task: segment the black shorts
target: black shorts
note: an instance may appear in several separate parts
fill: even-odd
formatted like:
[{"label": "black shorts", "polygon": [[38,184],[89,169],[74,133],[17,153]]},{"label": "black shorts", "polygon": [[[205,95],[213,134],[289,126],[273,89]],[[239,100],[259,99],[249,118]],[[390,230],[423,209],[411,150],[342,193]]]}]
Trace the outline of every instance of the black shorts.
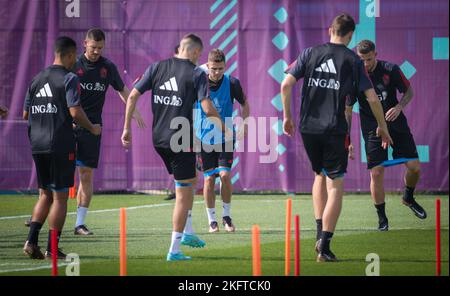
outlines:
[{"label": "black shorts", "polygon": [[101,139],[101,135],[98,136],[94,135],[87,130],[81,127],[77,126],[75,129],[75,133],[77,145],[77,157],[76,164],[77,166],[93,168],[97,168],[99,160],[100,153]]},{"label": "black shorts", "polygon": [[[234,145],[230,145],[231,141],[227,144],[223,143],[215,145],[210,145],[202,144],[202,150],[197,154],[198,158],[198,166],[201,171],[206,171],[220,167],[232,168],[233,159],[233,153]],[[226,151],[231,150],[232,151]]]},{"label": "black shorts", "polygon": [[318,174],[322,173],[332,179],[343,176],[346,172],[348,161],[348,146],[349,144],[347,135],[327,135],[305,134],[301,133],[305,149],[312,165],[313,171]]},{"label": "black shorts", "polygon": [[181,152],[175,153],[169,148],[163,148],[155,147],[156,152],[160,155],[166,167],[169,174],[173,174],[175,180],[182,180],[191,179],[196,176],[196,168],[195,170],[196,162],[195,152]]},{"label": "black shorts", "polygon": [[[367,159],[367,167],[369,170],[377,166],[381,165],[384,161],[388,160],[388,150],[381,147],[381,138],[376,136],[376,130],[363,134],[365,142],[365,147]],[[393,130],[388,130],[394,143],[392,149],[393,147],[393,155],[392,155],[394,159],[405,158],[418,158],[418,154],[415,142],[413,137],[410,132],[406,132],[400,133]]]},{"label": "black shorts", "polygon": [[75,162],[75,151],[70,153],[58,154],[33,154],[36,170],[38,183],[38,187],[46,190],[63,191],[73,186],[74,182]]}]

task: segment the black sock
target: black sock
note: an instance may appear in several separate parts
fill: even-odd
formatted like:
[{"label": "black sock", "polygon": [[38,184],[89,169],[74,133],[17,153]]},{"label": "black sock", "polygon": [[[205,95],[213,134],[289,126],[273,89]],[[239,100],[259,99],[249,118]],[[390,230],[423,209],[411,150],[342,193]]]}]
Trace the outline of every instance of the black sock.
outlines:
[{"label": "black sock", "polygon": [[[51,233],[53,232],[49,231],[48,239],[47,250],[48,251],[52,252],[51,251]],[[58,231],[57,240],[58,244],[57,247],[58,247],[61,235],[62,232],[60,231]]]},{"label": "black sock", "polygon": [[405,186],[403,198],[405,201],[410,202],[414,201],[414,197],[413,196],[415,188],[416,187],[411,187]]},{"label": "black sock", "polygon": [[42,224],[38,222],[31,222],[30,227],[28,238],[29,243],[36,245],[38,245],[38,243],[39,233],[41,229],[43,224]]},{"label": "black sock", "polygon": [[383,202],[382,204],[374,205],[376,208],[379,219],[379,220],[383,220],[387,218],[385,212],[385,203]]},{"label": "black sock", "polygon": [[322,234],[322,219],[316,219],[316,225],[317,229],[316,234],[316,241],[320,239]]},{"label": "black sock", "polygon": [[321,240],[319,249],[320,249],[322,253],[326,253],[330,252],[330,244],[333,234],[332,232],[322,231]]}]

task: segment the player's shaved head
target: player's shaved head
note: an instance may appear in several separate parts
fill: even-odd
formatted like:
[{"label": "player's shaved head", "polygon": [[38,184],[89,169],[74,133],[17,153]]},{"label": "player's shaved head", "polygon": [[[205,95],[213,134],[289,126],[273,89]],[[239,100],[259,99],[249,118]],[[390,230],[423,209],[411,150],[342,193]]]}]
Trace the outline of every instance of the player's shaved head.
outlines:
[{"label": "player's shaved head", "polygon": [[104,41],[105,39],[105,34],[101,29],[97,28],[91,28],[93,29],[89,29],[86,35],[86,39],[93,40],[98,42],[99,41]]},{"label": "player's shaved head", "polygon": [[76,43],[72,38],[65,36],[61,36],[56,39],[54,46],[54,52],[62,58],[70,54],[71,53],[76,52],[77,46],[76,47]]},{"label": "player's shaved head", "polygon": [[190,33],[190,34],[185,35],[180,42],[180,51],[186,50],[187,51],[191,51],[195,49],[199,49],[202,50],[203,48],[203,44],[201,38],[194,34]]},{"label": "player's shaved head", "polygon": [[375,51],[375,45],[372,41],[368,40],[363,40],[357,45],[357,49],[358,53],[363,54],[367,54],[373,51]]}]

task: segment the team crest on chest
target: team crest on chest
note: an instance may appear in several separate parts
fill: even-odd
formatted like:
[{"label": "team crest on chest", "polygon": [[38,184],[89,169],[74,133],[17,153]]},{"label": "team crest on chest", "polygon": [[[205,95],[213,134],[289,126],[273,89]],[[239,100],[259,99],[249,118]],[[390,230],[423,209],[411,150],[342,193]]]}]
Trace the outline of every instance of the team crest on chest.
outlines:
[{"label": "team crest on chest", "polygon": [[390,78],[388,74],[384,74],[383,77],[383,81],[384,85],[387,85],[385,86],[389,85],[390,82]]},{"label": "team crest on chest", "polygon": [[82,68],[78,68],[80,69],[76,70],[76,74],[80,77],[82,77],[84,74],[84,70]]},{"label": "team crest on chest", "polygon": [[100,77],[104,79],[107,77],[107,69],[104,67],[103,66],[100,70]]}]

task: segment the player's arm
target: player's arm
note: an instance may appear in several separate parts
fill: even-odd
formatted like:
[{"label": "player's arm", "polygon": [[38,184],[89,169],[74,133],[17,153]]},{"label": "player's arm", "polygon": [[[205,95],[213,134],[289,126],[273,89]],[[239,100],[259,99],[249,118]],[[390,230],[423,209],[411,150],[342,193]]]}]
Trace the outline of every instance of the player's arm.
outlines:
[{"label": "player's arm", "polygon": [[245,94],[242,88],[239,80],[235,78],[232,78],[231,83],[231,90],[232,98],[234,98],[240,105],[240,113],[241,117],[243,120],[243,124],[239,128],[237,132],[237,139],[239,140],[243,139],[246,134],[247,136],[248,130],[248,125],[246,124],[246,120],[249,116],[250,112],[250,108],[249,103]]},{"label": "player's arm", "polygon": [[31,103],[30,88],[28,88],[26,94],[23,107],[23,113],[22,117],[24,120],[28,120],[29,116],[29,112]]},{"label": "player's arm", "polygon": [[372,88],[363,91],[366,97],[372,112],[378,124],[377,133],[378,136],[382,137],[382,145],[385,150],[388,146],[394,144],[390,136],[384,116],[384,112],[381,104],[378,97],[375,92],[376,91]]},{"label": "player's arm", "polygon": [[353,106],[346,105],[345,110],[345,117],[348,127],[348,139],[349,143],[348,150],[348,157],[353,160],[354,158],[354,148],[350,138],[352,121]]},{"label": "player's arm", "polygon": [[81,106],[80,95],[80,84],[78,78],[75,74],[71,73],[65,76],[64,79],[66,99],[67,106],[70,114],[75,122],[90,132],[95,135],[100,135],[102,129],[100,124],[92,124],[84,111]]},{"label": "player's arm", "polygon": [[377,137],[381,137],[382,143],[382,148],[387,149],[389,145],[393,144],[392,138],[390,136],[384,116],[383,108],[375,91],[372,83],[364,66],[363,61],[358,59],[355,64],[356,68],[356,79],[357,81],[354,95],[356,96],[361,93],[363,93],[367,100],[373,114],[377,122],[378,126],[376,130]]},{"label": "player's arm", "polygon": [[86,115],[84,111],[80,105],[76,106],[69,107],[69,112],[75,122],[90,132],[95,135],[100,135],[101,133],[101,128],[100,124],[92,124],[91,122]]},{"label": "player's arm", "polygon": [[216,123],[215,126],[219,125],[221,130],[225,135],[225,139],[228,140],[228,139],[232,139],[233,135],[233,132],[228,128],[226,126],[224,122],[215,108],[212,102],[209,98],[205,98],[201,100],[201,106],[207,117],[211,120],[212,120]]},{"label": "player's arm", "polygon": [[125,118],[122,136],[121,138],[123,146],[126,148],[130,147],[132,137],[131,134],[131,120],[136,107],[137,102],[141,94],[136,88],[133,88],[133,89],[130,93],[127,100],[126,101],[126,105]]},{"label": "player's arm", "polygon": [[281,85],[281,94],[283,110],[283,130],[285,134],[291,137],[294,135],[295,128],[294,123],[292,117],[291,108],[291,104],[292,90],[297,81],[297,80],[292,74],[287,74]]},{"label": "player's arm", "polygon": [[[142,128],[146,128],[146,124],[137,108],[136,108],[133,114],[133,117],[136,121],[138,125],[138,127]],[[126,106],[127,102],[127,98],[129,97],[130,93],[130,92],[127,86],[124,86],[122,90],[117,92],[119,96]]]},{"label": "player's arm", "polygon": [[250,111],[250,107],[247,99],[245,94],[243,92],[243,96],[244,100],[242,104],[241,105],[241,117],[243,118],[244,122],[242,132],[241,130],[239,135],[238,133],[238,139],[242,139],[244,137],[248,134],[248,125],[245,123],[247,118],[249,117]]},{"label": "player's arm", "polygon": [[412,99],[414,94],[411,86],[409,86],[401,99],[397,105],[386,112],[386,121],[395,121],[402,111],[409,103]]},{"label": "player's arm", "polygon": [[294,122],[292,118],[291,107],[292,90],[297,81],[305,76],[306,66],[307,62],[310,57],[311,52],[313,48],[305,48],[296,60],[296,61],[289,65],[285,72],[287,74],[283,81],[281,85],[281,95],[283,110],[283,133],[291,137],[293,136],[295,131],[295,127]]}]

